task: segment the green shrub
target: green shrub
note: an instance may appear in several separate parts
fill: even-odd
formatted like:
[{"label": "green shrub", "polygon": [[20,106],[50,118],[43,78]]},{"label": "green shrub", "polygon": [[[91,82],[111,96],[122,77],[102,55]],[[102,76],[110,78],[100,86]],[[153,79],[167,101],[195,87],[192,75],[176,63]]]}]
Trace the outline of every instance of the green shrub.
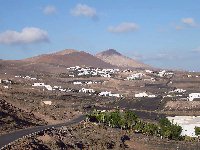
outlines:
[{"label": "green shrub", "polygon": [[200,134],[200,127],[195,127],[195,135],[199,136]]},{"label": "green shrub", "polygon": [[160,133],[163,137],[171,139],[176,140],[180,139],[180,135],[182,131],[182,127],[177,125],[178,124],[172,124],[167,118],[163,118],[159,121],[160,129]]}]

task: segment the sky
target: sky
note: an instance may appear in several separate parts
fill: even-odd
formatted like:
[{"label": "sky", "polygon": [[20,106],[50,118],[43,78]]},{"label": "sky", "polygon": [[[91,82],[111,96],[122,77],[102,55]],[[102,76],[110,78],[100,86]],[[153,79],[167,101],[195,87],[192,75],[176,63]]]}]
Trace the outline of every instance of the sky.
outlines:
[{"label": "sky", "polygon": [[88,52],[94,55],[99,52],[112,48],[125,55],[156,67],[172,69],[176,69],[193,71],[200,71],[200,0],[122,0],[36,0],[32,1],[24,0],[0,0],[0,59],[22,59],[42,54],[49,53],[66,49],[74,49]]}]

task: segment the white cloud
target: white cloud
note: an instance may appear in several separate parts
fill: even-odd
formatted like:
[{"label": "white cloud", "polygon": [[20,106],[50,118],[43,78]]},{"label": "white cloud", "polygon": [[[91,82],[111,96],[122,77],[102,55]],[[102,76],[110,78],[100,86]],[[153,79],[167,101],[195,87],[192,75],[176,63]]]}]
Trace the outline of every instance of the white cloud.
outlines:
[{"label": "white cloud", "polygon": [[137,24],[130,22],[126,22],[122,23],[116,26],[112,26],[108,28],[108,31],[114,33],[119,33],[130,32],[135,31],[139,29],[139,26]]},{"label": "white cloud", "polygon": [[84,16],[93,18],[97,17],[97,14],[96,9],[89,6],[85,4],[77,4],[76,7],[71,10],[71,14],[75,16]]},{"label": "white cloud", "polygon": [[193,18],[184,18],[180,21],[183,23],[189,26],[194,27],[197,25],[197,24]]},{"label": "white cloud", "polygon": [[11,44],[9,45],[14,44],[29,44],[33,43],[48,42],[49,40],[47,31],[38,28],[32,27],[25,27],[27,28],[23,28],[21,32],[10,30],[8,30],[2,33],[0,33],[0,44]]},{"label": "white cloud", "polygon": [[57,11],[56,7],[51,5],[47,5],[49,6],[44,7],[43,12],[44,14],[48,15],[55,14]]}]

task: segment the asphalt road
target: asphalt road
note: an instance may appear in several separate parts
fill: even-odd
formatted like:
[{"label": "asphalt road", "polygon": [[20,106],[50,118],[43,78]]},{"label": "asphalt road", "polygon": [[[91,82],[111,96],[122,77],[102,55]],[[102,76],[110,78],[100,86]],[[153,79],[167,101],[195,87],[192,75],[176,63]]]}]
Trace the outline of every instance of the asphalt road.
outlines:
[{"label": "asphalt road", "polygon": [[83,115],[79,116],[79,117],[65,123],[62,123],[53,125],[39,126],[31,128],[24,129],[20,130],[10,133],[3,135],[0,136],[0,149],[4,146],[18,139],[35,132],[42,131],[42,130],[54,127],[54,128],[58,128],[58,127],[70,125],[78,123],[85,119],[85,117],[86,116]]}]

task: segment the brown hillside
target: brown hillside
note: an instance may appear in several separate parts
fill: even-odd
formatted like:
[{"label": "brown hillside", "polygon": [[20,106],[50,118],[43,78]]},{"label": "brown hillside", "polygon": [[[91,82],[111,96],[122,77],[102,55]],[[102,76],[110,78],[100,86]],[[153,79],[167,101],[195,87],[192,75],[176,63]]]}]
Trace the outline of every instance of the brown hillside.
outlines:
[{"label": "brown hillside", "polygon": [[109,49],[109,50],[101,52],[101,53],[96,54],[96,57],[106,62],[111,64],[112,65],[125,68],[149,68],[151,67],[141,62],[135,60],[128,57],[124,56],[115,50],[113,49]]}]

